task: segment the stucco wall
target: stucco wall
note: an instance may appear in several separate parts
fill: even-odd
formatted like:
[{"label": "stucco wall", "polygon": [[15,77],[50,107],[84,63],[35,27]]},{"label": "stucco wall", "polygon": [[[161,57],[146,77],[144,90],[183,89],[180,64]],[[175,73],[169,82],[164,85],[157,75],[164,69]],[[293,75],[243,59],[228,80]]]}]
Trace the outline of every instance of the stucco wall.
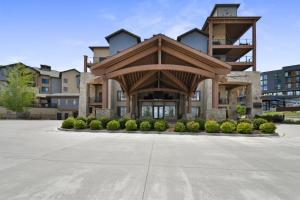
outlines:
[{"label": "stucco wall", "polygon": [[[66,71],[61,73],[61,81],[62,87],[61,85],[62,91],[63,93],[79,93],[79,90],[77,78],[76,76],[80,74],[80,73],[74,70],[69,70],[71,71]],[[65,90],[64,92],[64,87],[66,87],[68,88],[67,92]],[[68,80],[67,83],[64,83],[64,79],[66,79]]]},{"label": "stucco wall", "polygon": [[51,80],[51,87],[52,93],[61,93],[61,79],[52,77]]}]

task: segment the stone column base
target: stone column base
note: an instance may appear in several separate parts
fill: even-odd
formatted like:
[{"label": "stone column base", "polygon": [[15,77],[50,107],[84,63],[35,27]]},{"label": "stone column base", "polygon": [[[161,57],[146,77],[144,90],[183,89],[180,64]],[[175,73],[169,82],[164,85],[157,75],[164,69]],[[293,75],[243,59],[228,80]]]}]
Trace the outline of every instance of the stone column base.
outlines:
[{"label": "stone column base", "polygon": [[221,121],[226,119],[226,109],[207,109],[206,112],[206,116],[205,114],[206,120],[213,119],[211,120]]},{"label": "stone column base", "polygon": [[111,109],[106,109],[96,108],[96,118],[102,117],[104,116],[109,118],[113,118],[113,110]]}]

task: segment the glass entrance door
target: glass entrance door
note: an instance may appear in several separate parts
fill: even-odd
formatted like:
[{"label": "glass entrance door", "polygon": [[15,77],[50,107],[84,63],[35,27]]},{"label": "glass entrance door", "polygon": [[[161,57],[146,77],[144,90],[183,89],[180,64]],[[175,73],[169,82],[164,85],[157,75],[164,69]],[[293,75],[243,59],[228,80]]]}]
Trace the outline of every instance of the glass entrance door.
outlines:
[{"label": "glass entrance door", "polygon": [[163,119],[164,117],[164,106],[153,106],[153,118],[156,119]]}]

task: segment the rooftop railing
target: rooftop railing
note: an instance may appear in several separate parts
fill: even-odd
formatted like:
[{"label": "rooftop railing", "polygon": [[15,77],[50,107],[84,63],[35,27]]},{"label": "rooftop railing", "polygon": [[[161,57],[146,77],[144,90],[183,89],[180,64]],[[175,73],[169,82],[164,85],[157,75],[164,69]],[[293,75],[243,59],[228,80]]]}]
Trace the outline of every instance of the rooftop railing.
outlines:
[{"label": "rooftop railing", "polygon": [[253,60],[252,56],[244,56],[240,57],[238,56],[234,56],[218,55],[214,55],[214,57],[223,61],[228,62],[241,62],[252,63],[253,61]]},{"label": "rooftop railing", "polygon": [[233,39],[213,39],[213,45],[252,45],[252,39],[237,39],[239,40]]}]

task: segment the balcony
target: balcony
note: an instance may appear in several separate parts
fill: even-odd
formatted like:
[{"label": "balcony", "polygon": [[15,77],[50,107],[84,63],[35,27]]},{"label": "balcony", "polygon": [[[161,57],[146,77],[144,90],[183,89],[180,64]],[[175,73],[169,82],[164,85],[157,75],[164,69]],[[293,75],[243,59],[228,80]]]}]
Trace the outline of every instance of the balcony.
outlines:
[{"label": "balcony", "polygon": [[250,39],[237,39],[239,40],[235,39],[213,39],[212,43],[217,46],[220,45],[227,45],[244,46],[252,46],[252,40]]},{"label": "balcony", "polygon": [[89,67],[93,65],[94,64],[104,61],[107,57],[87,57],[87,64]]},{"label": "balcony", "polygon": [[102,98],[98,96],[99,97],[89,97],[89,104],[92,105],[102,105]]},{"label": "balcony", "polygon": [[55,103],[36,103],[32,106],[35,108],[56,108],[59,106]]},{"label": "balcony", "polygon": [[229,103],[229,99],[225,98],[220,98],[219,100],[219,104],[222,105],[228,105]]}]

